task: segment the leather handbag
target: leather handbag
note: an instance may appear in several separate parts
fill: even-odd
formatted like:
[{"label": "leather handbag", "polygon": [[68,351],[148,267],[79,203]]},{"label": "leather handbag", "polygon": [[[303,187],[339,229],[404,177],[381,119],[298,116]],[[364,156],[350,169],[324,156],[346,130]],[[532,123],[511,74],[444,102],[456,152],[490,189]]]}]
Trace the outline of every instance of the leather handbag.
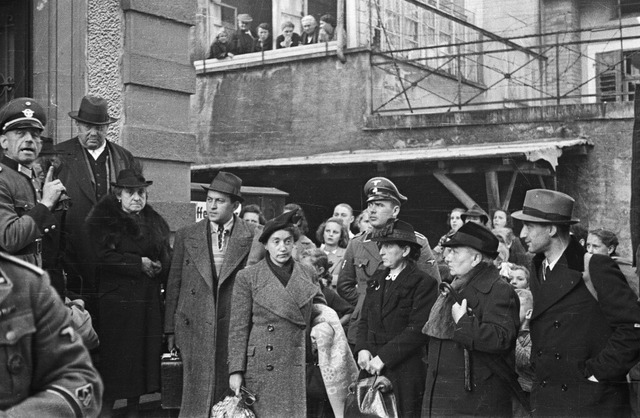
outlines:
[{"label": "leather handbag", "polygon": [[169,353],[164,353],[161,358],[161,406],[165,409],[176,409],[181,407],[183,384],[183,363],[179,351],[175,348]]},{"label": "leather handbag", "polygon": [[390,380],[383,376],[373,376],[367,378],[361,379],[355,382],[350,385],[346,400],[344,414],[344,418],[398,418],[398,413],[397,406],[392,384]]},{"label": "leather handbag", "polygon": [[307,396],[313,399],[322,400],[327,399],[328,395],[326,389],[319,365],[314,363],[306,363],[306,390]]}]

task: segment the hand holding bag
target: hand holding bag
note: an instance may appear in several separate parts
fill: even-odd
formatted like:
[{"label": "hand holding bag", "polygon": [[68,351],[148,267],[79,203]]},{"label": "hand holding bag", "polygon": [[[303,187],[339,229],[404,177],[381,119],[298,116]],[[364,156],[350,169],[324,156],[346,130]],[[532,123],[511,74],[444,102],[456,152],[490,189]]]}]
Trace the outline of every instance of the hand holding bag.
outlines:
[{"label": "hand holding bag", "polygon": [[161,358],[161,406],[165,409],[174,409],[181,408],[183,383],[183,363],[179,351],[175,348],[169,353],[164,353]]},{"label": "hand holding bag", "polygon": [[392,384],[389,379],[383,376],[374,376],[358,380],[349,386],[349,393],[345,405],[344,418],[398,418],[397,406]]},{"label": "hand holding bag", "polygon": [[256,400],[255,395],[242,386],[240,396],[227,396],[221,401],[215,404],[212,408],[210,418],[256,418],[255,413],[249,408]]}]

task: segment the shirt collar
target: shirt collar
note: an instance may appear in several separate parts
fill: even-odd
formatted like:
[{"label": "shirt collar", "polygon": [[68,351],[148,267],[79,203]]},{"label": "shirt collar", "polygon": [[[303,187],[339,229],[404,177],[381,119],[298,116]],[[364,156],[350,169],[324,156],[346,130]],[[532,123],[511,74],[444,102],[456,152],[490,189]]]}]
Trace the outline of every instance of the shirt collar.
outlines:
[{"label": "shirt collar", "polygon": [[562,256],[562,254],[561,253],[558,257],[553,260],[554,261],[549,262],[549,260],[545,258],[545,259],[543,262],[543,268],[544,268],[548,267],[551,272]]},{"label": "shirt collar", "polygon": [[105,140],[102,145],[98,148],[94,150],[87,149],[88,153],[95,159],[93,160],[97,160],[102,153],[106,147],[107,143],[107,141]]},{"label": "shirt collar", "polygon": [[[232,216],[229,221],[228,221],[223,225],[224,231],[231,231],[232,227],[233,227],[234,221],[235,216]],[[217,233],[218,228],[218,224],[214,222],[211,222],[212,228],[212,232]]]}]

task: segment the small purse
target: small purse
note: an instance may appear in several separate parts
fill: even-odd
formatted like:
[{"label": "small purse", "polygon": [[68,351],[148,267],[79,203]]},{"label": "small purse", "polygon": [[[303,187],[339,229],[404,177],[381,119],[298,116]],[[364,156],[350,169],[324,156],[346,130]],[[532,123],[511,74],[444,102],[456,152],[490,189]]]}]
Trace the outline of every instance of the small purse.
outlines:
[{"label": "small purse", "polygon": [[241,387],[240,392],[240,396],[227,396],[221,401],[215,404],[212,408],[210,418],[256,418],[255,413],[249,408],[256,402],[256,396],[244,387]]},{"label": "small purse", "polygon": [[362,379],[355,382],[350,385],[346,400],[344,414],[344,418],[398,418],[397,406],[392,384],[389,379],[383,376],[374,376]]},{"label": "small purse", "polygon": [[179,351],[175,348],[169,353],[164,353],[161,358],[161,405],[163,409],[176,409],[181,408],[183,384],[183,363]]}]

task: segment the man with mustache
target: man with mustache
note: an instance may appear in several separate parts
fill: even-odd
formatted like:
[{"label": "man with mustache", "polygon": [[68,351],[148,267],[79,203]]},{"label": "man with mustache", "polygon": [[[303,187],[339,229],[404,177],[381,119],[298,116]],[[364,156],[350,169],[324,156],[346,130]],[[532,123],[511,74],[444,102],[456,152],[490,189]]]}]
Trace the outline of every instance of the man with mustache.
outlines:
[{"label": "man with mustache", "polygon": [[63,232],[64,250],[64,268],[67,275],[67,290],[87,297],[89,303],[88,308],[92,309],[91,300],[97,289],[94,276],[93,256],[90,250],[91,246],[84,230],[84,221],[89,212],[102,197],[110,193],[110,184],[116,181],[117,174],[124,169],[134,169],[136,163],[131,153],[122,147],[107,140],[108,126],[118,120],[109,115],[107,101],[101,97],[88,95],[83,97],[78,111],[69,112],[69,116],[74,119],[77,130],[77,136],[56,146],[56,151],[60,154],[62,162],[54,175],[65,184],[67,192],[71,200],[71,205],[64,215]]},{"label": "man with mustache", "polygon": [[43,185],[31,167],[42,149],[41,134],[47,121],[45,110],[33,98],[17,98],[4,105],[0,110],[0,145],[5,153],[0,161],[0,249],[38,266],[42,265],[41,253],[43,236],[52,232],[57,227],[55,218],[52,212],[65,188],[61,180],[53,180],[53,169],[48,170]]}]

